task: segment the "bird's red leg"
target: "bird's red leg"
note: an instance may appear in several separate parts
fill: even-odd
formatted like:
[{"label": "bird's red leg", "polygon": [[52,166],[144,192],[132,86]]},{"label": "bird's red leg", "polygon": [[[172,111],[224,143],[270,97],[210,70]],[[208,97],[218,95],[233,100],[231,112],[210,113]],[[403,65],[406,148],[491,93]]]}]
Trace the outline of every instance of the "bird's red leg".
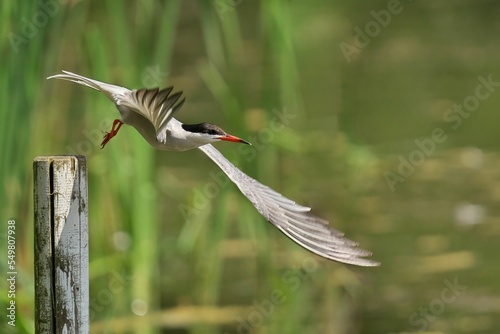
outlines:
[{"label": "bird's red leg", "polygon": [[101,144],[101,149],[103,149],[106,144],[116,135],[123,124],[123,122],[117,119],[115,119],[113,123],[111,131],[105,133],[104,138]]}]

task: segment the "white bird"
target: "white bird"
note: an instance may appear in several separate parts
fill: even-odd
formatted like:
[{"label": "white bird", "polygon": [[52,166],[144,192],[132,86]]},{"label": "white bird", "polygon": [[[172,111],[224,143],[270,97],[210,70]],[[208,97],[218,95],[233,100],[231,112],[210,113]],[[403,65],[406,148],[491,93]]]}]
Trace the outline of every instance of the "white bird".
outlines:
[{"label": "white bird", "polygon": [[214,161],[251,202],[261,215],[293,241],[308,250],[327,259],[358,266],[379,266],[378,262],[365,258],[371,256],[370,252],[358,248],[358,244],[343,237],[343,233],[330,227],[327,221],[311,214],[310,208],[298,204],[245,174],[225,158],[211,143],[225,141],[250,144],[244,140],[228,134],[217,126],[207,123],[190,125],[181,123],[173,117],[184,103],[184,99],[179,100],[183,92],[172,93],[173,86],[161,90],[157,88],[132,90],[87,78],[64,70],[63,73],[49,77],[71,81],[92,88],[101,92],[114,102],[121,115],[121,120],[115,119],[111,131],[104,136],[102,147],[115,136],[123,124],[132,126],[154,147],[161,150],[182,151],[198,148]]}]

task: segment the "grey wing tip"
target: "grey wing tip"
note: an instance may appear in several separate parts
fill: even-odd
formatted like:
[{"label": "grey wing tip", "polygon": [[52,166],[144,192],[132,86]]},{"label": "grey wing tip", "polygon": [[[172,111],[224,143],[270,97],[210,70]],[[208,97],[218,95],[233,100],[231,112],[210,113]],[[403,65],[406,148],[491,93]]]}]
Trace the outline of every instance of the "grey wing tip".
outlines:
[{"label": "grey wing tip", "polygon": [[357,249],[355,252],[351,253],[350,256],[334,256],[336,255],[325,256],[326,258],[331,259],[344,264],[363,267],[377,267],[381,265],[380,262],[364,257],[368,257],[372,255],[372,253],[364,250]]},{"label": "grey wing tip", "polygon": [[381,263],[375,260],[370,259],[367,257],[371,257],[373,254],[372,252],[361,249],[358,248],[359,253],[355,255],[356,262],[357,261],[362,261],[356,265],[359,265],[357,266],[372,267],[376,267],[381,265]]},{"label": "grey wing tip", "polygon": [[358,263],[352,264],[355,265],[365,267],[377,267],[381,265],[381,263],[377,261],[367,259],[363,259],[363,261]]},{"label": "grey wing tip", "polygon": [[381,265],[381,263],[377,261],[367,258],[372,256],[372,252],[359,248],[356,245],[342,251],[336,252],[331,253],[324,257],[346,264],[351,265],[366,267],[376,267]]}]

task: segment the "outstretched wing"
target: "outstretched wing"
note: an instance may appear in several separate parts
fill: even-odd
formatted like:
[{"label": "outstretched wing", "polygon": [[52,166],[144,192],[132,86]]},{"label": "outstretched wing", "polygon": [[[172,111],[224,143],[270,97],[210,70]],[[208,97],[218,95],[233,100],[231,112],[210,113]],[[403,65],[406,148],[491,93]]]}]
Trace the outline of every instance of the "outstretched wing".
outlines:
[{"label": "outstretched wing", "polygon": [[363,266],[378,266],[379,262],[364,258],[371,255],[370,252],[357,248],[358,244],[343,237],[343,233],[329,227],[328,222],[310,213],[310,208],[302,206],[287,198],[245,174],[228,161],[220,152],[211,145],[207,144],[199,148],[216,163],[237,186],[240,190],[252,203],[259,213],[288,237],[295,242],[308,250],[325,258],[348,264]]},{"label": "outstretched wing", "polygon": [[159,88],[147,89],[130,90],[126,88],[109,84],[92,79],[67,71],[63,71],[63,74],[58,74],[47,78],[49,79],[56,78],[71,81],[100,91],[116,104],[123,116],[123,110],[135,112],[143,116],[151,122],[155,129],[157,140],[164,144],[166,140],[166,126],[171,119],[184,103],[185,99],[179,100],[182,95],[182,91],[171,94],[173,87],[169,87],[161,90]]},{"label": "outstretched wing", "polygon": [[151,122],[155,128],[157,140],[162,143],[165,143],[166,139],[166,127],[168,123],[174,116],[184,103],[185,99],[179,100],[182,95],[182,91],[171,94],[173,87],[169,87],[161,90],[159,88],[147,89],[146,88],[130,91],[128,95],[117,103],[120,106],[125,106],[132,109],[143,116]]}]

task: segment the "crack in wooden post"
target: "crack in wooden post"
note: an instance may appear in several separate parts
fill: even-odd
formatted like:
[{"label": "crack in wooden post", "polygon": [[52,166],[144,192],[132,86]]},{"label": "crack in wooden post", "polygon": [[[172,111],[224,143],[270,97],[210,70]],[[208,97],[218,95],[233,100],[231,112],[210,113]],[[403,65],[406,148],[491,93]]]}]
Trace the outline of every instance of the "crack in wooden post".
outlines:
[{"label": "crack in wooden post", "polygon": [[70,333],[85,334],[89,333],[89,297],[88,274],[88,206],[86,158],[82,156],[45,156],[34,159],[35,258],[35,330],[36,334]]}]

